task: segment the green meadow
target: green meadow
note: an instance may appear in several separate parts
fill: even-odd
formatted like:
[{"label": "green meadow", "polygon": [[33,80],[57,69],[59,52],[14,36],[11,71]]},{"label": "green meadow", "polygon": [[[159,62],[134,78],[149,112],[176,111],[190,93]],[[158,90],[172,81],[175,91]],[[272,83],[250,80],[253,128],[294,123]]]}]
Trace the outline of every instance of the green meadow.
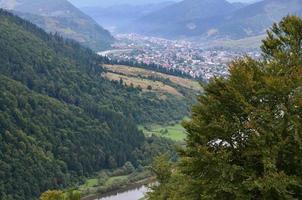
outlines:
[{"label": "green meadow", "polygon": [[149,136],[156,135],[156,136],[168,138],[174,141],[181,142],[182,140],[183,142],[186,137],[186,132],[185,130],[179,122],[178,124],[168,125],[143,125],[139,126],[139,129],[143,131],[146,136]]}]

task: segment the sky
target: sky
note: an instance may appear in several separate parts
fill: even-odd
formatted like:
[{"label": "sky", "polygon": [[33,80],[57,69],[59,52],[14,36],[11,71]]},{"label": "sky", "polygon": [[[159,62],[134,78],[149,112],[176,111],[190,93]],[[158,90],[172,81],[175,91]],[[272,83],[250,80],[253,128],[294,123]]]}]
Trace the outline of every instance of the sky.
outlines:
[{"label": "sky", "polygon": [[[134,4],[132,5],[151,3],[157,3],[169,1],[169,0],[73,0],[69,0],[70,2],[79,7],[92,6],[96,6],[96,5],[104,7],[115,5],[126,4]],[[250,3],[258,0],[229,0],[227,1],[234,2],[241,2]],[[181,1],[179,0],[170,0],[171,1]]]}]

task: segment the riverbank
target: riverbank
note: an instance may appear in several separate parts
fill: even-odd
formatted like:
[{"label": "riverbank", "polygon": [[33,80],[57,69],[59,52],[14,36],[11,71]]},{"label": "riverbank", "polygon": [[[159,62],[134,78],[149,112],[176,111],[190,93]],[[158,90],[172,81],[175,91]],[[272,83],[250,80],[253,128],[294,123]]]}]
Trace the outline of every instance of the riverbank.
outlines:
[{"label": "riverbank", "polygon": [[[125,193],[129,193],[135,191],[135,193],[142,193],[138,195],[140,195],[147,191],[147,186],[145,185],[148,185],[154,182],[156,178],[152,177],[148,177],[150,178],[147,178],[125,186],[122,188],[113,190],[109,192],[101,194],[96,194],[87,196],[82,198],[82,200],[97,200],[101,199],[106,198],[106,199],[112,197],[118,198],[118,196],[122,196]],[[144,198],[140,198],[138,199],[142,199]],[[127,194],[128,196],[130,195],[128,194]],[[133,198],[132,200],[134,200]]]},{"label": "riverbank", "polygon": [[95,199],[98,197],[102,197],[110,195],[112,193],[116,193],[126,191],[132,188],[136,188],[154,181],[154,178],[152,178],[152,174],[147,168],[141,167],[135,169],[129,161],[123,167],[112,170],[103,170],[95,174],[95,176],[85,180],[85,182],[77,187],[76,186],[76,190],[80,192],[83,196],[82,200],[88,200]]}]

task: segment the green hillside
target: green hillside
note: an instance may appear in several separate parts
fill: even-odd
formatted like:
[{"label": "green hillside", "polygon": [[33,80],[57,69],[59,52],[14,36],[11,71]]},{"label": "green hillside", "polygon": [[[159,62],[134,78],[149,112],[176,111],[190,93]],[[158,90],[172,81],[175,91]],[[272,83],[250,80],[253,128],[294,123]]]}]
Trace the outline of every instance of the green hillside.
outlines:
[{"label": "green hillside", "polygon": [[163,148],[151,149],[153,141],[160,142],[160,140],[146,139],[143,133],[137,129],[137,124],[158,123],[164,123],[173,120],[179,120],[189,112],[190,103],[182,105],[183,101],[177,101],[172,98],[163,99],[152,92],[144,92],[139,88],[126,86],[118,81],[111,81],[102,76],[106,70],[101,66],[106,60],[74,42],[55,35],[46,34],[43,30],[5,11],[0,10],[0,86],[1,90],[0,99],[0,199],[11,200],[32,200],[47,189],[62,188],[75,184],[84,177],[89,176],[102,169],[120,167],[128,160],[135,166],[149,162],[152,156],[167,150]]},{"label": "green hillside", "polygon": [[0,0],[0,8],[11,10],[19,16],[34,23],[48,32],[57,33],[67,38],[71,38],[92,49],[98,51],[109,48],[114,39],[107,30],[104,29],[88,16],[83,13],[66,0],[53,0],[49,1],[37,0]]},{"label": "green hillside", "polygon": [[[140,18],[133,23],[133,30],[140,33],[166,37],[172,38],[177,37],[185,36],[198,27],[195,27],[191,22],[192,20],[199,19],[207,19],[216,16],[221,15],[232,12],[238,8],[237,6],[232,4],[225,0],[184,0],[167,6],[161,9],[148,14]],[[187,24],[183,24],[184,21]],[[181,33],[181,31],[185,31]]]},{"label": "green hillside", "polygon": [[[249,38],[265,34],[267,29],[271,26],[271,24],[280,20],[285,16],[289,14],[302,16],[302,4],[301,0],[264,0],[246,5],[239,5],[222,0],[183,0],[183,1],[175,3],[158,11],[150,13],[142,18],[133,23],[133,30],[137,32],[150,35],[163,36],[169,38],[181,38],[192,37],[201,38],[207,41],[220,39],[222,41],[227,39],[227,46],[233,46],[232,41],[228,40],[236,40],[245,38]],[[261,40],[257,40],[257,44],[259,44]]]},{"label": "green hillside", "polygon": [[[271,26],[271,24],[280,20],[288,14],[292,14],[302,16],[302,2],[299,0],[264,0],[259,2],[258,2],[242,8],[231,13],[226,14],[222,16],[218,16],[207,19],[201,19],[201,18],[190,21],[192,23],[196,25],[196,29],[192,30],[179,30],[183,33],[185,32],[188,36],[199,35],[208,36],[207,33],[211,30],[215,30],[216,33],[210,37],[220,37],[236,39],[241,38],[256,36],[265,34],[267,29]],[[180,32],[177,34],[181,34]]]}]

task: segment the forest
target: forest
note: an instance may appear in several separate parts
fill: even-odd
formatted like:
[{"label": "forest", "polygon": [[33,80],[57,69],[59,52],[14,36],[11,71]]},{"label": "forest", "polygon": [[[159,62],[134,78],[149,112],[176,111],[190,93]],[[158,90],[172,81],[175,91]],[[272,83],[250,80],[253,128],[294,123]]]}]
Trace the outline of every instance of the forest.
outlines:
[{"label": "forest", "polygon": [[34,25],[4,10],[0,10],[0,107],[0,199],[11,200],[31,200],[36,199],[45,191],[49,189],[62,189],[73,185],[96,172],[102,169],[110,169],[123,166],[127,162],[131,162],[134,167],[150,163],[153,156],[169,151],[171,144],[164,139],[159,139],[146,138],[142,132],[137,128],[137,124],[152,123],[161,123],[173,120],[179,120],[190,111],[190,106],[181,104],[172,98],[162,99],[155,95],[148,93],[142,93],[139,88],[128,87],[118,82],[110,81],[101,76],[105,70],[102,66],[106,61],[91,50],[80,45],[76,42],[63,38],[57,34],[48,34]]},{"label": "forest", "polygon": [[[273,25],[261,47],[262,58],[257,60],[247,56],[233,61],[229,67],[229,77],[214,77],[204,87],[204,93],[199,96],[197,104],[192,107],[191,121],[182,122],[187,134],[184,145],[178,148],[179,159],[173,152],[173,142],[167,139],[144,135],[138,126],[162,123],[179,120],[189,113],[192,102],[185,104],[175,98],[162,98],[150,92],[142,92],[141,88],[126,85],[121,81],[108,80],[102,75],[108,70],[104,64],[113,64],[105,58],[71,40],[65,39],[57,34],[48,34],[34,25],[0,9],[0,189],[0,200],[36,200],[42,193],[41,200],[59,199],[78,200],[81,194],[75,192],[64,193],[59,190],[74,186],[102,170],[109,170],[107,176],[115,170],[134,168],[140,168],[151,163],[153,157],[159,156],[153,163],[151,168],[159,184],[153,184],[146,198],[152,200],[179,200],[214,199],[225,200],[242,199],[261,200],[302,199],[302,81],[302,19],[295,16],[287,16],[280,22]],[[164,71],[156,66],[145,66],[149,69],[185,77],[176,71]],[[160,80],[171,85],[176,84],[171,81],[156,77],[149,77],[150,80]],[[138,63],[114,63],[137,67]],[[183,88],[179,88],[182,94],[186,94]]]},{"label": "forest", "polygon": [[[183,72],[179,70],[175,69],[173,69],[165,68],[159,65],[153,63],[151,64],[147,64],[142,62],[138,62],[134,60],[121,60],[111,59],[111,60],[106,57],[103,58],[106,60],[106,63],[119,65],[123,65],[135,67],[139,67],[144,69],[148,69],[154,71],[163,73],[171,75],[175,75],[179,77],[189,78],[193,78],[190,75]],[[198,80],[199,78],[200,77],[195,78]]]}]

